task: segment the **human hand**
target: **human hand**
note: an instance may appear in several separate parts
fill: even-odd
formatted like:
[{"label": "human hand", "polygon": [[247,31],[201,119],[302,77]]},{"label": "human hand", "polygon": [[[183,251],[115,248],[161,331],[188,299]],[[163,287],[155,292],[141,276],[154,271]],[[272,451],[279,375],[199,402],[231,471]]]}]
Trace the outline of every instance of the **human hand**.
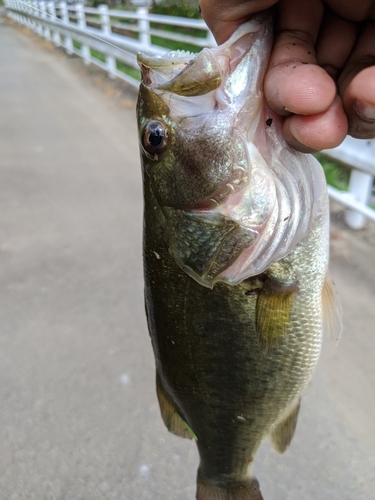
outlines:
[{"label": "human hand", "polygon": [[285,118],[283,128],[286,139],[294,147],[305,153],[338,146],[347,134],[360,138],[375,138],[375,0],[369,0],[254,0],[200,0],[202,15],[219,44],[227,40],[237,27],[251,18],[255,13],[267,9],[276,3],[275,35],[274,44],[264,84],[265,95],[270,107]]}]

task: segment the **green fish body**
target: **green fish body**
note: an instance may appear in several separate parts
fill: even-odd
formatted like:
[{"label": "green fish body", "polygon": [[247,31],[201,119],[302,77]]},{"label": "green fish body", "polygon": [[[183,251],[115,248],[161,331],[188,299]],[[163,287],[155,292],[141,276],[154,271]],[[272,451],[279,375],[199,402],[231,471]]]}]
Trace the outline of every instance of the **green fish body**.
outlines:
[{"label": "green fish body", "polygon": [[262,441],[267,435],[279,453],[285,451],[292,439],[297,420],[301,393],[312,375],[321,348],[324,312],[331,308],[326,324],[334,330],[339,314],[327,275],[329,234],[327,193],[321,167],[315,159],[292,150],[283,139],[281,119],[268,108],[263,97],[262,87],[272,42],[272,21],[269,15],[263,15],[240,27],[228,42],[215,49],[205,49],[196,56],[181,52],[168,53],[164,58],[139,54],[142,77],[137,108],[144,183],[144,258],[146,314],[156,362],[156,386],[163,420],[170,431],[180,436],[196,439],[200,457],[197,485],[197,500],[262,500],[257,481],[250,474],[251,464]]}]

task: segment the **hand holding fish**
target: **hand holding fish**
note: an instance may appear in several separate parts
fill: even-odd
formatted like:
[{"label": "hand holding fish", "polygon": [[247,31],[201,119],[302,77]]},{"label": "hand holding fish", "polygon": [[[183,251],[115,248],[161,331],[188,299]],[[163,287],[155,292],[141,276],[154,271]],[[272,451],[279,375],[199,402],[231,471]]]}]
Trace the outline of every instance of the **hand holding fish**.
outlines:
[{"label": "hand holding fish", "polygon": [[357,138],[375,138],[375,0],[358,0],[354,3],[346,0],[279,0],[201,0],[200,6],[204,18],[219,44],[224,42],[239,26],[258,12],[277,4],[275,38],[264,86],[265,95],[270,107],[279,114],[285,116],[283,131],[288,143],[303,152],[308,152],[338,146],[348,133]]}]

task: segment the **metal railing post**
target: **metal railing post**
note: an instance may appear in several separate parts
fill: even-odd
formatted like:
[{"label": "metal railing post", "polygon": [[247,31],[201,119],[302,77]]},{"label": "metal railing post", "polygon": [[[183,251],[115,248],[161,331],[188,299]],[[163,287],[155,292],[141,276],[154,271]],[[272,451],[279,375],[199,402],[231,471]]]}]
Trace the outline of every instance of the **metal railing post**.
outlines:
[{"label": "metal railing post", "polygon": [[[34,0],[32,3],[32,11],[33,15],[38,17],[40,18],[39,6],[39,2],[36,1],[38,0]],[[43,36],[43,28],[42,23],[38,22],[39,21],[34,21],[34,31],[39,34],[37,35]]]},{"label": "metal railing post", "polygon": [[27,26],[29,25],[29,21],[26,15],[26,14],[28,10],[28,4],[22,3],[21,5],[21,9],[23,13],[22,15],[23,23],[21,23],[25,26]]},{"label": "metal railing post", "polygon": [[[47,3],[47,10],[51,17],[51,20],[57,22],[57,19],[55,5],[53,1],[51,1]],[[60,46],[61,44],[61,40],[59,31],[56,29],[51,29],[52,40],[53,42],[56,46]]]},{"label": "metal railing post", "polygon": [[[81,3],[76,5],[77,21],[78,27],[85,31],[86,28],[86,18],[85,14],[84,5]],[[90,62],[90,55],[91,57],[89,46],[82,44],[81,47],[81,54],[84,62],[87,66]]]},{"label": "metal railing post", "polygon": [[[7,10],[6,13],[7,16],[13,19],[21,24],[20,19],[20,15],[19,17],[18,13],[12,12]],[[11,1],[5,1],[4,3],[5,7],[14,8],[18,10],[18,6],[16,2],[15,1],[9,2]]]},{"label": "metal railing post", "polygon": [[[32,0],[27,0],[27,13],[32,15],[33,13],[33,9]],[[28,19],[27,26],[31,29],[33,29],[35,23],[34,22],[29,16]]]},{"label": "metal railing post", "polygon": [[24,13],[24,25],[28,27],[30,27],[30,24],[31,22],[28,16],[27,15],[30,11],[30,0],[25,0],[25,1],[22,5],[22,9]]},{"label": "metal railing post", "polygon": [[138,24],[139,40],[144,47],[145,51],[151,45],[150,26],[149,21],[147,17],[148,13],[148,7],[144,6],[141,6],[136,9],[136,13],[138,18]]},{"label": "metal railing post", "polygon": [[16,1],[11,3],[10,5],[12,5],[16,8],[18,12],[15,16],[15,18],[21,25],[24,24],[24,18],[22,14],[23,7],[22,4],[19,4],[18,0]]},{"label": "metal railing post", "polygon": [[212,32],[209,30],[208,29],[206,39],[207,43],[207,47],[215,47],[217,44]]},{"label": "metal railing post", "polygon": [[[64,1],[59,4],[61,15],[61,17],[64,24],[70,24],[68,8],[67,9],[67,5]],[[70,34],[65,34],[64,37],[64,41],[63,45],[68,55],[70,55],[73,53],[72,48],[73,50],[73,45],[72,38]]]},{"label": "metal railing post", "polygon": [[[35,15],[37,16],[39,15],[37,9],[38,4],[37,0],[33,0],[35,1],[30,1],[30,12],[34,17]],[[38,27],[39,23],[37,21],[30,19],[31,24],[31,28],[34,32],[38,33]]]},{"label": "metal railing post", "polygon": [[[349,187],[348,191],[353,196],[355,200],[366,205],[367,205],[373,182],[373,176],[367,173],[354,169],[352,169],[350,174]],[[365,226],[366,217],[360,213],[354,210],[345,210],[345,222],[353,229],[361,229]]]},{"label": "metal railing post", "polygon": [[[40,8],[41,12],[39,14],[42,19],[47,19],[47,6],[45,1],[39,3]],[[42,34],[46,40],[51,40],[51,33],[49,28],[46,24],[43,28],[43,24],[41,24],[42,30],[41,36]]]},{"label": "metal railing post", "polygon": [[[15,20],[21,24],[20,16],[18,12],[17,13],[13,12],[7,11],[7,16]],[[17,2],[13,2],[7,1],[6,3],[5,1],[5,6],[8,7],[12,8],[12,7],[18,10],[19,8]]]},{"label": "metal railing post", "polygon": [[[98,10],[100,14],[101,24],[101,29],[104,36],[106,38],[110,37],[112,33],[111,29],[110,18],[108,11],[108,5],[99,5]],[[111,79],[115,77],[116,65],[116,61],[114,57],[110,55],[106,55],[106,64],[108,75]]]}]

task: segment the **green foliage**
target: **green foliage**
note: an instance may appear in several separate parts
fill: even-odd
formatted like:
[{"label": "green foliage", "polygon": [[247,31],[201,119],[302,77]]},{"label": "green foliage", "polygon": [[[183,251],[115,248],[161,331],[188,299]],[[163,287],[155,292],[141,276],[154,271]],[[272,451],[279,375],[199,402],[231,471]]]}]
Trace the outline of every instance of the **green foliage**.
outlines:
[{"label": "green foliage", "polygon": [[106,4],[108,5],[106,1],[100,0],[90,0],[88,4],[89,5],[91,6],[89,7],[97,8],[100,6],[98,5]]},{"label": "green foliage", "polygon": [[154,2],[150,9],[150,13],[183,17],[198,19],[201,18],[198,7],[199,3],[198,0],[194,1],[163,0],[162,2]]},{"label": "green foliage", "polygon": [[[154,2],[149,11],[154,14],[175,16],[196,19],[201,18],[198,7],[199,3],[198,0],[189,1],[165,0],[161,2]],[[181,41],[170,40],[161,36],[152,35],[152,43],[171,50],[186,50],[192,52],[197,52],[201,50],[201,47]],[[197,37],[206,37],[206,31],[199,29],[186,27],[182,27],[159,23],[151,23],[151,27],[155,29],[194,36]]]},{"label": "green foliage", "polygon": [[106,57],[105,54],[98,51],[94,49],[90,48],[90,53],[92,57],[97,59],[101,61],[101,62],[105,62],[106,61]]},{"label": "green foliage", "polygon": [[152,35],[151,38],[152,43],[161,47],[165,47],[166,49],[173,50],[183,50],[192,52],[193,53],[198,52],[203,49],[202,48],[195,45],[183,42],[176,41],[174,40],[164,39],[164,38]]},{"label": "green foliage", "polygon": [[117,69],[139,81],[140,81],[140,71],[120,61],[116,61],[116,65]]},{"label": "green foliage", "polygon": [[333,187],[341,191],[348,191],[349,180],[350,174],[350,169],[341,164],[340,163],[328,158],[320,153],[315,154],[315,156],[322,165],[325,175],[327,183]]}]

